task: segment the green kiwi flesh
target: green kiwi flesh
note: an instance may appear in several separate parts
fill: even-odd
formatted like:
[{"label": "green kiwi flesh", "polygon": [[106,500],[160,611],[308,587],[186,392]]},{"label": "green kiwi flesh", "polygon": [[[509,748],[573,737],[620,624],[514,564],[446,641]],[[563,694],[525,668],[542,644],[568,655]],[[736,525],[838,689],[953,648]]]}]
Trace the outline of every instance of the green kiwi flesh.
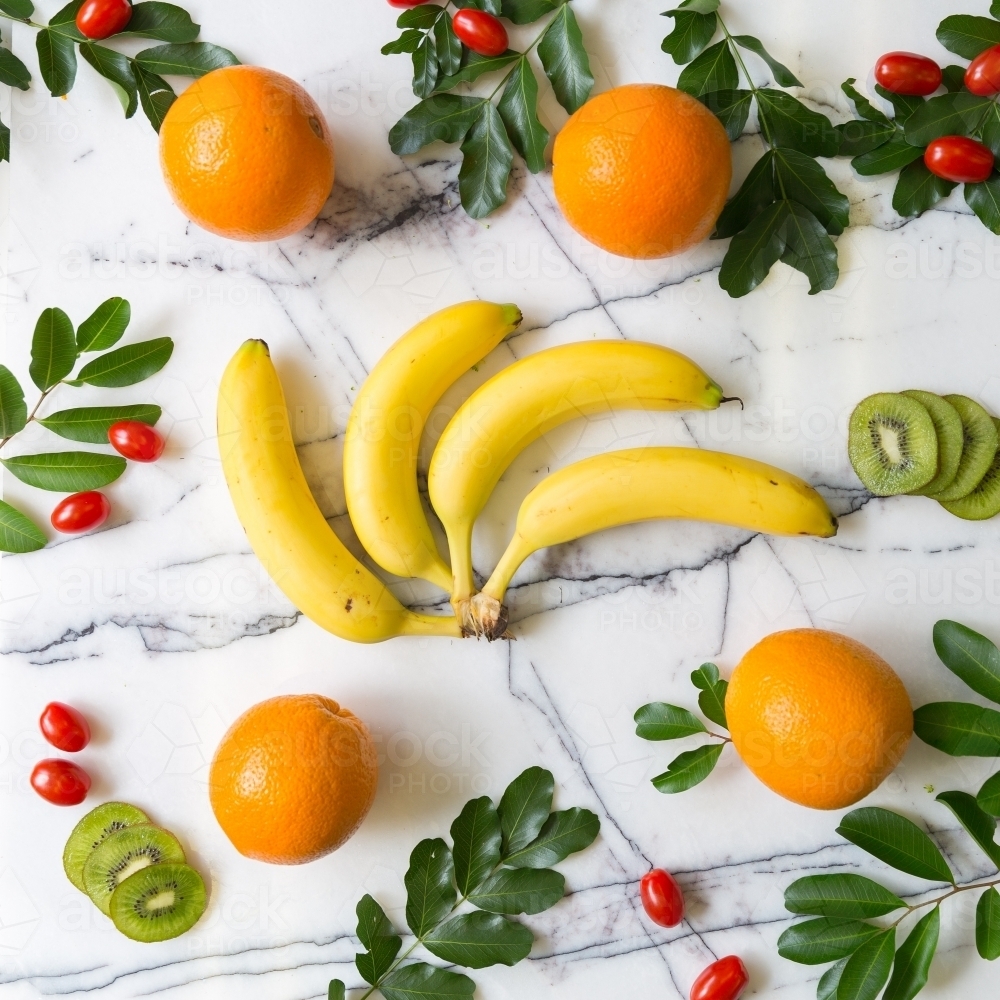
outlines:
[{"label": "green kiwi flesh", "polygon": [[928,484],[938,473],[938,440],[933,421],[927,409],[917,400],[900,394],[882,393],[870,396],[860,402],[853,413],[850,422],[848,447],[851,464],[864,485],[876,496],[885,497],[911,492]]},{"label": "green kiwi flesh", "polygon": [[111,834],[92,852],[84,867],[84,880],[85,890],[92,900],[105,914],[109,914],[111,897],[118,885],[140,870],[153,865],[183,863],[186,858],[181,845],[172,834],[150,825],[137,825]]},{"label": "green kiwi flesh", "polygon": [[928,495],[941,502],[955,501],[967,496],[975,490],[994,461],[1000,440],[993,418],[982,406],[966,396],[958,395],[949,395],[944,397],[958,412],[963,422],[964,442],[962,455],[955,480],[945,489]]},{"label": "green kiwi flesh", "polygon": [[149,823],[149,818],[138,808],[125,803],[109,802],[99,806],[85,815],[72,831],[63,852],[63,864],[65,872],[71,883],[82,892],[86,892],[83,877],[84,866],[91,853],[111,834],[136,825]]},{"label": "green kiwi flesh", "polygon": [[190,929],[204,913],[207,903],[206,887],[199,873],[185,864],[157,864],[134,873],[119,884],[110,899],[110,915],[117,929],[126,936],[134,940],[147,943],[161,941],[176,937]]},{"label": "green kiwi flesh", "polygon": [[917,494],[926,494],[938,492],[950,486],[956,477],[961,459],[964,443],[964,431],[961,417],[955,407],[940,396],[930,392],[919,390],[908,390],[902,394],[918,401],[928,410],[936,431],[938,442],[938,471],[936,476],[925,486],[913,492]]},{"label": "green kiwi flesh", "polygon": [[[998,450],[996,457],[977,487],[968,495],[957,500],[943,502],[942,506],[951,513],[963,519],[974,521],[990,519],[1000,513],[1000,450]],[[994,424],[1000,433],[1000,420],[994,419]]]}]

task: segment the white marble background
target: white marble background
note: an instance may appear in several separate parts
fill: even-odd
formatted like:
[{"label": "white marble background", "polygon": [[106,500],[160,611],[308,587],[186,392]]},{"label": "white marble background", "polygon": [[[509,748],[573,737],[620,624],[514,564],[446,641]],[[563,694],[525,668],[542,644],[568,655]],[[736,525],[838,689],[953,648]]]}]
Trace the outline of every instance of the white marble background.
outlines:
[{"label": "white marble background", "polygon": [[[708,658],[728,674],[745,650],[771,630],[810,624],[847,631],[891,660],[917,703],[966,694],[935,660],[929,634],[938,617],[955,617],[1000,639],[998,525],[962,523],[924,499],[869,500],[845,461],[844,420],[863,394],[916,386],[980,397],[1000,413],[996,315],[1000,245],[954,198],[915,223],[893,215],[890,183],[855,178],[845,160],[830,169],[852,202],[852,228],[839,240],[843,277],[836,290],[809,298],[802,278],[781,265],[751,297],[732,302],[716,285],[723,246],[711,243],[672,261],[641,265],[600,254],[567,229],[553,203],[550,176],[515,173],[508,207],[485,224],[468,220],[457,206],[455,150],[440,146],[401,163],[386,146],[386,131],[411,102],[406,60],[377,54],[393,33],[394,11],[380,0],[281,7],[258,0],[191,0],[205,38],[299,79],[324,107],[337,141],[338,185],[318,222],[301,235],[268,247],[230,244],[195,229],[172,206],[159,177],[155,135],[141,119],[123,122],[115,96],[84,64],[68,101],[15,93],[4,278],[7,363],[23,377],[36,314],[58,303],[78,321],[110,294],[132,300],[134,339],[170,334],[178,347],[162,376],[125,392],[78,391],[89,402],[153,399],[163,406],[169,451],[155,467],[134,467],[109,490],[115,513],[103,531],[4,562],[0,594],[0,997],[318,999],[335,974],[354,984],[353,905],[370,890],[401,920],[402,874],[417,839],[442,833],[472,791],[498,793],[522,767],[541,762],[556,773],[559,805],[589,805],[603,820],[599,844],[564,865],[572,896],[531,923],[538,937],[530,962],[475,973],[482,997],[682,996],[711,957],[739,952],[751,968],[753,997],[811,998],[818,972],[778,959],[774,942],[787,923],[781,892],[801,872],[879,869],[835,835],[836,815],[805,811],[770,794],[728,752],[713,779],[682,797],[662,797],[647,782],[677,751],[637,740],[630,715],[654,698],[695,705],[687,674]],[[705,417],[625,415],[569,426],[528,450],[506,475],[476,534],[476,568],[487,573],[505,544],[520,499],[546,471],[606,447],[675,442],[729,450],[779,464],[817,484],[843,516],[840,536],[828,541],[777,541],[704,526],[656,524],[616,531],[537,556],[522,571],[513,594],[515,644],[406,639],[368,648],[336,640],[299,616],[261,573],[230,506],[213,443],[215,387],[224,363],[245,337],[267,338],[285,382],[306,472],[333,527],[349,539],[339,465],[341,434],[358,383],[391,342],[427,312],[472,296],[519,302],[527,317],[522,331],[452,390],[448,408],[512,358],[582,337],[640,338],[688,352],[749,408]],[[304,869],[272,869],[237,856],[212,819],[205,787],[207,763],[224,728],[250,704],[277,693],[313,691],[336,697],[370,723],[384,754],[379,798],[361,832],[339,852]],[[73,702],[95,721],[96,740],[80,757],[96,779],[91,803],[112,797],[133,801],[179,835],[213,885],[210,912],[190,935],[153,947],[128,943],[62,876],[59,858],[68,831],[84,809],[56,810],[27,788],[32,762],[47,754],[33,720],[51,698]],[[730,27],[757,35],[807,83],[806,95],[841,121],[848,110],[837,86],[893,47],[944,57],[933,30],[947,12],[985,12],[985,2],[728,0]],[[671,24],[644,0],[576,0],[599,85],[676,80],[677,69],[658,47]],[[869,800],[924,819],[966,880],[989,871],[924,785],[975,789],[989,769],[914,745],[897,773]],[[927,1000],[996,991],[1000,970],[975,956],[969,904],[950,906]],[[656,930],[641,914],[636,881],[653,864],[677,871],[689,898],[689,921],[673,931]],[[54,498],[7,480],[7,496],[45,522]],[[760,148],[748,135],[734,149],[739,180]],[[15,28],[13,48],[34,67],[32,32]],[[441,595],[400,583],[403,599],[432,605]],[[543,108],[551,129],[565,117],[549,96]],[[59,444],[25,434],[24,451]],[[900,891],[915,885],[883,872]]]}]

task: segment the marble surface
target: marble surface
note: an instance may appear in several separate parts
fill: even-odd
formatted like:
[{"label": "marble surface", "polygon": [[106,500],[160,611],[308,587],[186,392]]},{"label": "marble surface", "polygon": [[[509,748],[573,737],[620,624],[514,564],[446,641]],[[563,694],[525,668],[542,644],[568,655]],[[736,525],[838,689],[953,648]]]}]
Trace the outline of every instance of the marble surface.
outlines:
[{"label": "marble surface", "polygon": [[[752,970],[751,997],[811,998],[819,971],[779,960],[774,942],[788,923],[781,892],[799,873],[881,869],[834,833],[838,816],[799,809],[766,791],[727,750],[713,778],[681,797],[661,797],[649,783],[677,750],[636,739],[631,713],[650,699],[696,704],[687,674],[710,658],[725,674],[768,631],[809,624],[848,632],[886,656],[904,678],[915,704],[966,694],[935,659],[929,636],[935,619],[953,616],[1000,639],[1000,528],[960,522],[924,499],[870,500],[846,463],[844,425],[853,404],[868,392],[917,386],[980,397],[1000,413],[996,315],[1000,245],[955,198],[909,224],[892,213],[890,182],[857,178],[842,160],[830,172],[852,201],[852,227],[839,241],[843,278],[833,291],[809,298],[803,277],[781,265],[752,296],[733,302],[716,284],[723,245],[710,243],[671,261],[637,264],[600,253],[570,232],[554,206],[550,176],[515,171],[508,207],[484,224],[469,220],[458,207],[455,150],[439,146],[401,162],[388,151],[386,131],[411,102],[406,59],[379,56],[395,16],[384,2],[298,4],[294,12],[255,0],[191,0],[205,37],[299,79],[323,106],[337,141],[338,184],[315,226],[274,246],[233,245],[196,229],[173,207],[160,181],[155,136],[141,119],[124,123],[112,92],[83,65],[69,100],[51,100],[38,88],[14,97],[4,277],[7,364],[24,376],[32,327],[41,308],[58,303],[78,321],[110,294],[132,300],[134,339],[172,335],[178,348],[160,377],[127,391],[79,390],[86,403],[154,400],[163,407],[169,450],[155,467],[134,467],[109,490],[115,513],[102,531],[3,561],[0,624],[0,997],[319,999],[334,975],[356,986],[353,905],[369,890],[401,921],[402,876],[416,840],[441,834],[472,792],[497,794],[521,768],[540,762],[556,773],[558,806],[588,805],[603,821],[599,843],[563,865],[572,894],[551,912],[527,920],[538,936],[530,962],[476,972],[480,997],[682,996],[711,957],[739,952]],[[326,516],[350,544],[339,464],[343,427],[359,382],[395,338],[431,310],[474,296],[521,304],[524,328],[449,392],[434,426],[474,387],[511,360],[552,345],[593,337],[643,339],[687,352],[748,406],[704,416],[626,414],[569,425],[530,448],[507,473],[476,530],[475,567],[487,574],[506,543],[520,498],[549,470],[609,447],[675,443],[728,450],[781,465],[817,485],[843,520],[831,541],[775,540],[706,526],[655,524],[618,530],[535,556],[514,581],[512,643],[404,639],[369,648],[338,641],[297,614],[255,562],[228,499],[213,439],[215,391],[224,363],[245,337],[267,338],[286,386],[301,458]],[[363,830],[336,854],[302,869],[273,869],[237,856],[213,820],[206,792],[206,767],[220,734],[249,704],[278,693],[315,691],[335,697],[369,722],[382,750],[380,794]],[[72,701],[95,721],[96,740],[80,757],[96,779],[92,799],[132,800],[180,836],[211,883],[211,910],[191,934],[157,946],[129,944],[62,876],[61,845],[83,809],[55,810],[27,788],[30,766],[47,752],[33,721],[50,698]],[[848,111],[837,86],[893,47],[944,55],[933,35],[941,16],[985,4],[759,1],[726,3],[731,28],[756,34],[807,83],[804,94],[840,122]],[[670,24],[641,0],[576,0],[600,88],[638,80],[674,82],[678,70],[658,48]],[[926,821],[964,881],[991,871],[925,787],[975,789],[987,763],[951,760],[915,742],[898,771],[869,800]],[[1000,972],[974,955],[970,903],[948,907],[927,999],[995,993]],[[688,921],[672,931],[653,928],[640,911],[637,881],[653,863],[676,871],[689,900]],[[7,497],[45,521],[53,498],[7,479]],[[413,606],[441,603],[432,588],[398,582],[396,592]],[[760,150],[750,135],[734,147],[738,181]],[[34,67],[32,33],[16,27],[13,47]],[[41,431],[18,442],[27,451],[59,445]],[[548,95],[543,116],[554,130],[566,117]],[[901,892],[920,888],[904,878],[881,872]]]}]

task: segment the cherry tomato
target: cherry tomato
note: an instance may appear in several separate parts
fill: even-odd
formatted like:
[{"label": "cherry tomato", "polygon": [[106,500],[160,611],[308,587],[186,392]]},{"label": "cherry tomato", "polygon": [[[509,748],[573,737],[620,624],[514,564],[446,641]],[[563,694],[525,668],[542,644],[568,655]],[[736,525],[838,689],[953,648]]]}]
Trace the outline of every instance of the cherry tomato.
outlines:
[{"label": "cherry tomato", "polygon": [[105,495],[97,491],[88,491],[71,495],[62,500],[54,509],[50,518],[53,527],[62,533],[73,534],[85,532],[102,524],[110,514],[110,503]]},{"label": "cherry tomato", "polygon": [[87,746],[91,738],[91,732],[87,720],[79,711],[68,705],[58,702],[52,702],[45,707],[39,721],[41,731],[48,742],[60,750],[73,753],[78,752]]},{"label": "cherry tomato", "polygon": [[967,69],[965,76],[965,87],[977,96],[991,97],[1000,92],[1000,44],[987,49],[974,59]]},{"label": "cherry tomato", "polygon": [[886,54],[876,63],[875,76],[878,83],[887,90],[896,94],[910,96],[927,96],[939,88],[942,82],[942,70],[931,58],[912,53],[896,51]]},{"label": "cherry tomato", "polygon": [[646,914],[656,923],[665,927],[673,927],[680,923],[684,915],[684,900],[680,888],[670,874],[660,869],[654,869],[643,877],[640,884],[640,894]]},{"label": "cherry tomato", "polygon": [[52,804],[63,806],[76,805],[84,801],[91,786],[91,780],[87,772],[76,764],[66,760],[51,758],[40,761],[36,764],[30,776],[31,785],[40,796]]},{"label": "cherry tomato", "polygon": [[981,143],[973,139],[961,136],[948,136],[932,141],[925,151],[924,161],[928,169],[937,176],[956,183],[979,183],[987,180],[992,174],[995,158],[991,150]]},{"label": "cherry tomato", "polygon": [[502,23],[493,15],[488,12],[472,8],[458,10],[453,19],[453,26],[456,36],[473,51],[484,56],[498,56],[507,50],[509,42],[507,32]]},{"label": "cherry tomato", "polygon": [[729,956],[721,959],[711,965],[700,974],[691,989],[690,1000],[736,1000],[743,992],[749,981],[749,975],[743,961],[738,956]]},{"label": "cherry tomato", "polygon": [[139,421],[120,421],[111,426],[108,433],[110,444],[123,456],[137,462],[155,462],[161,455],[165,446],[165,441],[155,429]]},{"label": "cherry tomato", "polygon": [[128,0],[86,0],[76,14],[76,27],[86,38],[100,40],[121,32],[128,24],[132,15],[132,7]]}]

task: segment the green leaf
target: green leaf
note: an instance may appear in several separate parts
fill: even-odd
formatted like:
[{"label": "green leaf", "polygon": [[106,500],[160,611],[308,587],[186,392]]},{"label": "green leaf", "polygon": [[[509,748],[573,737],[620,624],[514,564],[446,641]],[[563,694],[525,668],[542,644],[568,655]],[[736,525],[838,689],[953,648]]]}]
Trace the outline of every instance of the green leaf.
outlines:
[{"label": "green leaf", "polygon": [[47,417],[38,419],[39,423],[60,436],[75,441],[92,444],[108,444],[108,431],[114,423],[124,420],[140,421],[152,426],[159,420],[162,411],[160,407],[152,404],[135,404],[137,405],[89,407],[75,408],[59,411]]},{"label": "green leaf", "polygon": [[994,887],[990,887],[980,898],[977,905],[976,922],[976,939],[977,949],[981,957],[989,961],[993,961],[1000,957],[1000,895]]},{"label": "green leaf", "polygon": [[810,110],[800,101],[784,92],[768,88],[762,88],[757,91],[758,109],[764,134],[771,144],[795,149],[810,156],[832,157],[837,155],[841,139],[840,135],[826,116]]},{"label": "green leaf", "polygon": [[456,6],[461,7],[471,7],[482,10],[500,17],[502,13],[502,7],[501,0],[456,0]]},{"label": "green leaf", "polygon": [[866,807],[853,811],[845,816],[837,830],[840,835],[893,868],[926,880],[953,883],[954,878],[940,851],[927,835],[908,819],[880,807]]},{"label": "green leaf", "polygon": [[854,157],[869,153],[890,141],[897,134],[895,126],[891,123],[881,123],[873,121],[851,121],[835,126],[841,135],[841,143],[838,155]]},{"label": "green leaf", "polygon": [[34,384],[41,390],[46,390],[57,384],[71,372],[77,357],[73,326],[65,312],[57,308],[47,308],[41,314],[36,324],[32,341],[29,374]]},{"label": "green leaf", "polygon": [[977,136],[996,156],[1000,156],[1000,106],[992,101],[985,112],[984,119],[977,132]]},{"label": "green leaf", "polygon": [[785,906],[792,913],[842,918],[868,919],[884,915],[907,906],[902,899],[872,880],[856,874],[824,874],[801,878],[791,884],[785,892]]},{"label": "green leaf", "polygon": [[475,983],[469,977],[422,963],[418,963],[400,967],[389,974],[380,986],[380,991],[385,1000],[449,1000],[456,997],[471,998],[475,992]]},{"label": "green leaf", "polygon": [[1000,43],[1000,21],[984,17],[968,15],[954,15],[945,18],[939,25],[936,35],[941,44],[950,51],[964,58],[972,60],[986,49]]},{"label": "green leaf", "polygon": [[72,493],[98,489],[119,478],[126,468],[126,460],[120,457],[83,452],[64,452],[22,456],[2,460],[2,464],[20,480],[33,487],[58,492]]},{"label": "green leaf", "polygon": [[974,796],[961,791],[948,791],[938,795],[936,801],[943,803],[951,810],[966,831],[996,866],[1000,869],[1000,846],[995,841],[997,826],[996,819],[981,808]]},{"label": "green leaf", "polygon": [[462,142],[481,112],[484,102],[482,98],[464,97],[448,94],[440,94],[422,101],[404,115],[389,131],[389,140],[392,151],[398,155],[408,155],[416,152],[434,141],[453,143]]},{"label": "green leaf", "polygon": [[795,150],[779,148],[774,151],[774,164],[779,188],[787,199],[804,207],[819,220],[830,235],[840,235],[849,225],[850,201],[836,187],[815,159]]},{"label": "green leaf", "polygon": [[341,981],[336,979],[330,982],[328,990],[328,1000],[345,1000],[346,994],[345,984]]},{"label": "green leaf", "polygon": [[505,87],[497,108],[510,138],[531,172],[537,173],[545,169],[545,149],[550,135],[539,121],[537,114],[538,84],[533,70],[527,58],[522,57]]},{"label": "green leaf", "polygon": [[42,531],[28,518],[14,507],[0,499],[0,551],[23,554],[43,548],[48,541]]},{"label": "green leaf", "polygon": [[836,1000],[839,983],[848,960],[845,958],[836,963],[822,975],[817,985],[817,1000]]},{"label": "green leaf", "polygon": [[742,134],[748,120],[754,94],[747,90],[717,90],[700,95],[699,99],[719,120],[725,129],[731,142],[735,142]]},{"label": "green leaf", "polygon": [[874,88],[877,94],[892,105],[894,110],[894,120],[897,125],[904,126],[912,115],[923,107],[926,101],[921,97],[896,94],[887,90],[877,83]]},{"label": "green leaf", "polygon": [[705,663],[691,674],[691,682],[702,692],[699,696],[699,706],[706,717],[716,724],[728,730],[725,708],[725,701],[729,683],[720,678],[717,666],[712,663]]},{"label": "green leaf", "polygon": [[445,961],[469,968],[480,969],[499,964],[513,966],[528,956],[533,943],[533,935],[528,928],[498,914],[476,911],[453,917],[427,935],[423,940],[424,945],[432,954]]},{"label": "green leaf", "polygon": [[87,384],[103,387],[123,387],[143,381],[162,369],[171,356],[174,346],[172,338],[164,337],[122,347],[97,357],[86,365],[78,373],[72,384]]},{"label": "green leaf", "polygon": [[681,754],[669,764],[667,771],[650,779],[657,790],[665,794],[675,794],[688,790],[705,780],[715,767],[723,749],[723,743],[704,746]]},{"label": "green leaf", "polygon": [[98,73],[112,84],[127,118],[133,117],[138,107],[138,90],[131,62],[127,57],[109,48],[89,41],[80,44],[80,54]]},{"label": "green leaf", "polygon": [[717,29],[718,19],[714,12],[705,14],[689,9],[681,8],[665,12],[663,16],[675,18],[675,29],[664,39],[661,46],[662,50],[672,56],[676,64],[685,65],[701,54],[711,41]]},{"label": "green leaf", "polygon": [[437,43],[435,31],[428,31],[422,38],[413,54],[413,75],[412,88],[416,96],[423,98],[427,98],[434,93],[438,80],[441,75],[437,51]]},{"label": "green leaf", "polygon": [[84,37],[79,31],[75,23],[76,16],[83,4],[84,0],[72,0],[49,19],[49,28],[56,33],[68,39],[75,41],[83,41]]},{"label": "green leaf", "polygon": [[406,907],[406,921],[412,932],[418,937],[422,937],[441,922],[453,909],[458,899],[453,885],[454,867],[452,856],[445,842],[439,839],[424,839],[414,849],[410,857],[410,864],[404,880],[408,895]]},{"label": "green leaf", "polygon": [[973,704],[944,702],[927,704],[917,709],[914,714],[914,731],[921,740],[949,755],[958,757],[963,756],[992,757],[1000,756],[1000,712]]},{"label": "green leaf", "polygon": [[707,731],[702,722],[686,709],[665,703],[650,703],[639,708],[634,715],[634,720],[637,724],[636,735],[643,739],[653,741],[666,741],[684,738],[691,735],[702,734]]},{"label": "green leaf", "polygon": [[810,282],[810,295],[832,289],[839,279],[839,269],[837,251],[826,229],[813,213],[797,202],[787,202],[788,214],[785,224],[785,236],[786,248],[780,260],[807,276]]},{"label": "green leaf", "polygon": [[21,430],[27,422],[27,410],[23,390],[15,376],[6,366],[0,365],[0,438],[9,438]]},{"label": "green leaf", "polygon": [[555,10],[567,0],[502,0],[502,15],[516,24],[523,24],[532,23]]},{"label": "green leaf", "polygon": [[478,889],[469,895],[469,901],[482,910],[510,915],[540,913],[552,907],[563,897],[565,889],[565,879],[559,872],[549,869],[502,869],[483,882]]},{"label": "green leaf", "polygon": [[143,50],[135,56],[135,60],[143,69],[155,74],[176,75],[198,78],[218,68],[240,64],[235,55],[227,49],[205,42],[191,42],[178,44],[167,44]]},{"label": "green leaf", "polygon": [[938,943],[940,928],[940,916],[939,907],[935,907],[916,924],[903,944],[897,952],[892,976],[882,1000],[912,1000],[924,987],[928,980],[929,971]]},{"label": "green leaf", "polygon": [[962,89],[966,72],[966,68],[958,65],[949,65],[942,70],[943,83],[947,90],[952,93],[957,92]]},{"label": "green leaf", "polygon": [[724,40],[709,47],[681,72],[677,85],[678,89],[697,97],[716,91],[733,91],[739,87],[739,74],[735,60],[731,52],[727,41]]},{"label": "green leaf", "polygon": [[869,152],[858,155],[852,160],[852,165],[857,172],[863,176],[874,176],[894,171],[923,158],[923,150],[912,146],[901,133],[895,133],[888,142]]},{"label": "green leaf", "polygon": [[176,94],[167,82],[157,75],[147,71],[133,61],[132,65],[136,80],[139,99],[144,112],[156,132],[159,132],[168,111],[176,99]]},{"label": "green leaf", "polygon": [[510,50],[498,56],[484,56],[466,49],[463,59],[461,68],[455,75],[446,77],[438,81],[436,89],[438,93],[450,90],[462,83],[472,83],[483,74],[502,69],[521,56],[518,52]]},{"label": "green leaf", "polygon": [[1000,651],[994,643],[984,636],[957,622],[942,619],[936,623],[933,630],[933,640],[936,653],[947,668],[977,693],[994,702],[1000,703]]},{"label": "green leaf", "polygon": [[358,920],[357,930],[358,936],[367,953],[356,955],[356,966],[363,979],[371,985],[376,985],[383,976],[389,971],[399,952],[402,944],[401,938],[395,934],[390,921],[381,907],[372,896],[366,894],[359,902],[356,909]]},{"label": "green leaf", "polygon": [[467,896],[483,882],[500,861],[502,835],[500,820],[492,801],[488,796],[469,801],[451,827],[456,882],[460,896]]},{"label": "green leaf", "polygon": [[965,184],[964,189],[964,195],[967,203],[984,225],[995,234],[1000,235],[1000,178],[995,173],[988,181],[980,184]]},{"label": "green leaf", "polygon": [[469,216],[477,220],[488,216],[506,201],[508,181],[513,160],[513,151],[502,119],[495,105],[487,101],[483,104],[481,113],[466,136],[461,148],[463,159],[459,174],[459,188],[462,205]]},{"label": "green leaf", "polygon": [[774,203],[778,196],[774,172],[775,150],[767,150],[751,169],[747,177],[736,194],[726,205],[718,220],[713,239],[727,238],[742,232],[766,208]]},{"label": "green leaf", "polygon": [[30,18],[34,11],[33,4],[28,0],[0,0],[0,12],[22,20]]},{"label": "green leaf", "polygon": [[774,77],[774,82],[783,87],[804,86],[800,80],[785,66],[773,58],[757,38],[747,35],[737,35],[732,38],[739,46],[753,52],[761,58],[770,68]]},{"label": "green leaf", "polygon": [[169,3],[152,1],[134,4],[131,17],[122,34],[137,35],[175,43],[193,42],[199,34],[200,26],[193,22],[189,14],[181,7]]},{"label": "green leaf", "polygon": [[573,10],[568,3],[562,6],[547,28],[537,49],[543,67],[551,83],[557,99],[566,111],[573,115],[589,98],[594,84],[588,55],[584,46],[583,37]]},{"label": "green leaf", "polygon": [[29,89],[31,78],[30,72],[21,60],[8,48],[0,47],[0,83],[23,90]]},{"label": "green leaf", "polygon": [[845,966],[838,985],[837,1000],[874,1000],[888,981],[893,964],[895,951],[895,928],[891,928],[874,936],[855,951]]},{"label": "green leaf", "polygon": [[931,173],[921,158],[904,167],[899,176],[893,196],[893,209],[903,217],[917,216],[928,210],[949,194],[956,187],[955,183],[942,179]]},{"label": "green leaf", "polygon": [[908,118],[905,127],[906,140],[911,144],[922,148],[941,137],[955,135],[970,136],[980,128],[992,101],[964,92],[940,95],[927,101]]},{"label": "green leaf", "polygon": [[463,51],[463,46],[453,30],[451,18],[442,16],[437,22],[434,30],[436,51],[441,75],[447,76],[454,75],[460,71]]},{"label": "green leaf", "polygon": [[977,796],[977,801],[981,809],[991,816],[1000,818],[1000,771],[992,776],[984,783]]},{"label": "green leaf", "polygon": [[42,28],[36,36],[36,47],[41,75],[52,96],[63,96],[69,92],[75,80],[77,66],[75,45],[72,40],[48,28]]},{"label": "green leaf", "polygon": [[600,830],[599,818],[588,809],[572,808],[567,810],[552,813],[543,825],[536,839],[525,847],[506,856],[503,862],[513,868],[546,868],[563,860],[571,854],[584,850],[594,842]]},{"label": "green leaf", "polygon": [[9,162],[10,158],[10,128],[0,120],[0,162],[6,161]]},{"label": "green leaf", "polygon": [[761,212],[742,232],[735,236],[723,261],[719,276],[720,286],[733,298],[744,296],[754,289],[766,278],[772,267],[781,257],[786,248],[785,237],[785,223],[790,213],[786,202],[776,202]]},{"label": "green leaf", "polygon": [[552,773],[540,767],[535,766],[527,769],[510,783],[504,793],[498,807],[502,833],[502,853],[504,858],[523,849],[537,837],[549,816],[554,792],[554,781]]},{"label": "green leaf", "polygon": [[890,120],[882,111],[877,108],[854,87],[855,79],[851,77],[841,85],[841,89],[853,104],[856,112],[862,119],[880,124],[892,124]]},{"label": "green leaf", "polygon": [[115,345],[127,329],[131,316],[130,302],[120,297],[112,297],[101,303],[91,315],[79,325],[76,335],[77,352],[103,351]]},{"label": "green leaf", "polygon": [[403,32],[399,38],[383,45],[380,52],[384,55],[401,54],[409,54],[415,52],[423,36],[422,32],[416,29],[408,29]]},{"label": "green leaf", "polygon": [[396,23],[398,28],[419,29],[423,30],[432,28],[445,9],[440,5],[426,3],[400,13]]},{"label": "green leaf", "polygon": [[824,917],[796,924],[785,930],[778,939],[778,951],[780,956],[788,960],[807,965],[818,965],[839,960],[852,954],[867,941],[880,932],[878,927],[856,920],[846,920]]}]

